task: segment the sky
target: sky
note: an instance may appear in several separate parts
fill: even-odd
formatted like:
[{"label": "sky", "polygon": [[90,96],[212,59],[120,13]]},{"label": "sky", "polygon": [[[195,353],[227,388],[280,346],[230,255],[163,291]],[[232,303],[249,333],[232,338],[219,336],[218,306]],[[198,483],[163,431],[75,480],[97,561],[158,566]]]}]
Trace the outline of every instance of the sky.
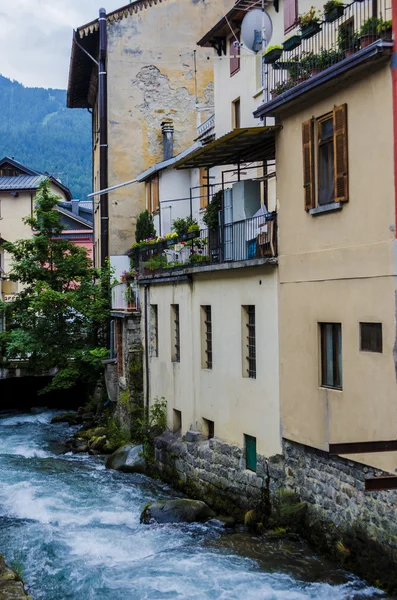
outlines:
[{"label": "sky", "polygon": [[67,85],[72,36],[72,30],[97,18],[99,10],[102,6],[109,12],[127,4],[126,0],[0,0],[0,74],[23,84],[28,87],[38,87],[66,89]]}]

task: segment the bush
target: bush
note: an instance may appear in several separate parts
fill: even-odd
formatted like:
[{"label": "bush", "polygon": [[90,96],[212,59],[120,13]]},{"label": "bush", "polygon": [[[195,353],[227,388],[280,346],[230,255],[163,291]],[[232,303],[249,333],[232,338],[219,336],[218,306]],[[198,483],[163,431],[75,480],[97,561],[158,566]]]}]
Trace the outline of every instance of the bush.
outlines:
[{"label": "bush", "polygon": [[155,226],[154,228],[153,216],[146,210],[139,214],[137,219],[135,235],[136,242],[138,243],[150,238],[154,238],[156,235]]},{"label": "bush", "polygon": [[206,208],[205,214],[203,218],[204,223],[208,226],[209,230],[214,231],[218,231],[219,227],[219,219],[218,214],[222,208],[223,192],[224,191],[220,190],[214,194],[212,199],[210,203]]},{"label": "bush", "polygon": [[173,221],[172,227],[175,232],[180,236],[189,232],[189,230],[192,231],[199,229],[198,223],[194,218],[189,215],[185,218],[178,218]]}]

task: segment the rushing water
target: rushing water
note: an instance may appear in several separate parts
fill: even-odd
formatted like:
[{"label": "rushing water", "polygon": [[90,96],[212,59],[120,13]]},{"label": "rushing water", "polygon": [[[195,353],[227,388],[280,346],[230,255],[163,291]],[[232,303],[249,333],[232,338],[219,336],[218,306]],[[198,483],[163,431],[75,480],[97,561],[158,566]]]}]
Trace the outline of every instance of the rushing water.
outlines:
[{"label": "rushing water", "polygon": [[312,553],[303,543],[270,541],[241,532],[227,534],[215,523],[187,525],[140,525],[139,518],[143,505],[156,498],[173,496],[172,490],[143,476],[122,474],[105,470],[103,459],[77,455],[61,455],[57,440],[71,433],[66,425],[50,425],[52,412],[37,415],[25,414],[0,414],[0,548],[10,565],[23,566],[23,574],[34,600],[169,600],[351,600],[385,598],[382,593]]}]

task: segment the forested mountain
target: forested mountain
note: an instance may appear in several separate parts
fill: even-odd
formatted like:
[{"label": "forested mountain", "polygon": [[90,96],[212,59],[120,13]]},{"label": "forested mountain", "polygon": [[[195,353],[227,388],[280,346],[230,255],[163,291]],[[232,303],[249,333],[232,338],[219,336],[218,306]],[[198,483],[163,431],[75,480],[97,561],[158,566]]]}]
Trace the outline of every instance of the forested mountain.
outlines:
[{"label": "forested mountain", "polygon": [[27,88],[0,75],[0,158],[6,155],[34,169],[48,172],[57,177],[70,188],[75,199],[85,197],[91,190],[91,117],[87,110],[73,109],[66,109],[66,91],[57,89]]}]

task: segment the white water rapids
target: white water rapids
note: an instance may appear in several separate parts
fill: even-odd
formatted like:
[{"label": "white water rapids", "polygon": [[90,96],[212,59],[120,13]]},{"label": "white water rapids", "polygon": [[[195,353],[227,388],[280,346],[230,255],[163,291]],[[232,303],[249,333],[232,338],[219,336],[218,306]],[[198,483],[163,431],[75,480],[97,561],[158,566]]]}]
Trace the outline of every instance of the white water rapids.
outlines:
[{"label": "white water rapids", "polygon": [[23,576],[34,600],[354,600],[386,598],[382,593],[314,554],[301,542],[271,541],[242,532],[227,533],[216,523],[189,525],[140,525],[139,520],[143,506],[149,501],[175,495],[170,488],[143,476],[122,474],[105,470],[103,458],[74,455],[62,455],[57,440],[70,436],[70,429],[65,424],[51,425],[52,411],[40,414],[0,414],[0,549],[9,564],[23,569]]}]

